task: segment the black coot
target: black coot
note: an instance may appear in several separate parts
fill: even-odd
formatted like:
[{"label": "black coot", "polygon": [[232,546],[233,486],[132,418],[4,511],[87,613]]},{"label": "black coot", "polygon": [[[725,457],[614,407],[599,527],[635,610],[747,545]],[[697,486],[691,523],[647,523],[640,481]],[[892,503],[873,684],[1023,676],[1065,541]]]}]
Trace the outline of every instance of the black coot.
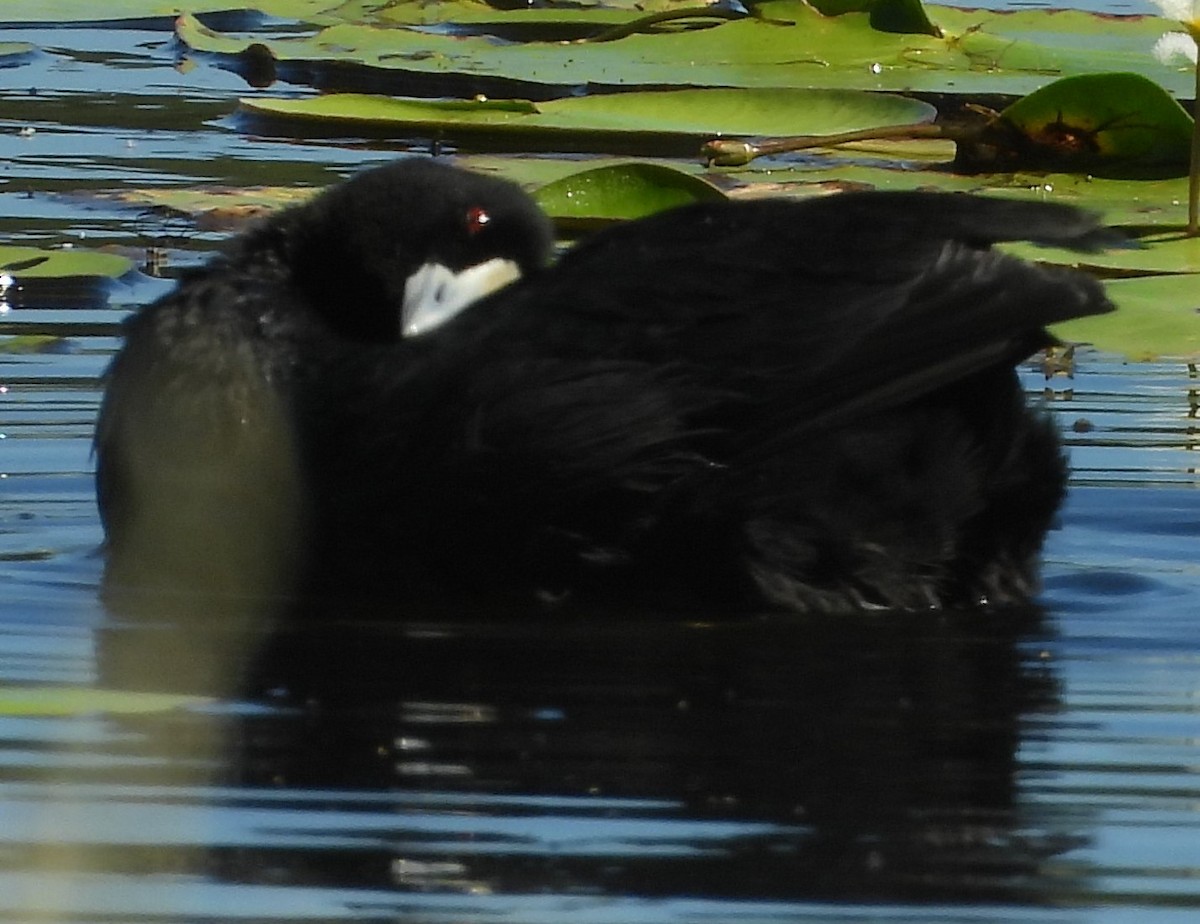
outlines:
[{"label": "black coot", "polygon": [[[1035,591],[1039,549],[1064,492],[1066,468],[1053,423],[1026,403],[1013,366],[1051,341],[1045,324],[1112,310],[1098,283],[1082,273],[1031,264],[990,249],[995,241],[1026,240],[1091,249],[1114,242],[1090,217],[1067,207],[928,193],[853,193],[802,201],[770,200],[688,206],[599,233],[549,266],[550,231],[535,205],[513,185],[427,161],[407,160],[373,170],[268,220],[127,324],[125,346],[111,367],[97,433],[99,503],[107,532],[107,590],[324,600],[374,599],[400,615],[430,605],[637,607],[825,611],[1021,603]],[[481,265],[467,277],[522,278],[478,301],[451,272]]]}]

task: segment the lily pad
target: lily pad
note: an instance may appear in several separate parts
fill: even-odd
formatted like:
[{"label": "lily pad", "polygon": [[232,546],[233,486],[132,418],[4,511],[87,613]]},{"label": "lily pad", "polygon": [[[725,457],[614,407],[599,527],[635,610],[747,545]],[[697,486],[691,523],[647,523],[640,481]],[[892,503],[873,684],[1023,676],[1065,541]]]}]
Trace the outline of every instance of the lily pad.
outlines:
[{"label": "lily pad", "polygon": [[242,112],[264,118],[359,124],[400,134],[439,135],[449,134],[520,135],[527,141],[538,137],[559,143],[565,138],[602,138],[625,151],[643,150],[648,142],[670,140],[692,144],[698,139],[722,134],[751,135],[769,133],[819,134],[853,130],[862,127],[932,120],[937,113],[930,105],[908,98],[846,90],[694,90],[652,91],[562,99],[536,105],[516,100],[502,106],[493,101],[429,101],[354,94],[336,94],[304,99],[242,99],[240,103]]},{"label": "lily pad", "polygon": [[[699,176],[703,169],[696,163],[675,166],[647,161],[631,162],[615,158],[591,159],[584,164],[560,158],[522,158],[478,156],[456,159],[464,168],[501,175],[532,189],[542,208],[561,225],[578,228],[590,224],[636,218],[690,202],[725,198],[724,193]],[[250,220],[305,201],[320,191],[320,187],[211,187],[171,189],[147,188],[100,194],[98,198],[168,209],[193,219],[206,229],[237,229]]]},{"label": "lily pad", "polygon": [[[716,182],[733,198],[754,198],[766,196],[802,197],[846,189],[910,190],[917,189],[963,192],[1069,204],[1100,213],[1106,224],[1129,227],[1134,235],[1160,227],[1166,236],[1185,225],[1187,179],[1147,180],[1108,179],[1075,174],[1008,173],[991,175],[950,173],[935,167],[952,159],[954,146],[948,142],[876,142],[858,147],[881,153],[896,164],[871,163],[857,154],[846,158],[846,151],[824,153],[802,161],[710,170],[694,160],[658,159],[651,161]],[[583,161],[546,157],[519,157],[479,154],[456,157],[457,162],[471,169],[495,173],[533,188],[588,168],[626,162],[619,158],[595,157]],[[1043,260],[1048,251],[1038,248],[1030,253]],[[909,148],[915,148],[914,161],[904,164]],[[928,161],[929,167],[913,168],[916,161]]]},{"label": "lily pad", "polygon": [[489,36],[443,34],[349,22],[337,23],[312,36],[267,39],[223,34],[203,27],[193,16],[181,16],[176,30],[180,41],[196,51],[225,58],[229,66],[332,87],[347,80],[345,68],[370,70],[383,89],[399,88],[420,74],[431,95],[438,95],[430,81],[464,78],[521,85],[526,96],[541,88],[542,99],[560,95],[568,87],[682,86],[827,88],[1027,94],[1051,77],[1119,68],[1156,79],[1177,93],[1190,93],[1188,76],[1159,64],[1147,51],[1166,26],[1153,17],[1105,17],[1080,13],[1070,19],[1072,30],[1064,30],[1047,10],[1008,15],[938,8],[934,17],[944,36],[888,34],[873,28],[864,12],[828,18],[801,0],[775,0],[757,6],[758,16],[705,29],[659,34],[637,34],[599,45],[564,42],[499,43]]},{"label": "lily pad", "polygon": [[54,335],[27,334],[4,337],[0,337],[0,354],[7,355],[28,355],[55,354],[64,352],[69,343],[66,338]]},{"label": "lily pad", "polygon": [[1191,116],[1156,83],[1133,73],[1104,73],[1069,77],[1052,83],[1009,106],[1001,114],[999,123],[1017,143],[1016,153],[1029,159],[1079,168],[1115,168],[1173,166],[1183,173],[1189,157],[1193,127]]},{"label": "lily pad", "polygon": [[15,66],[23,62],[25,58],[36,51],[36,47],[30,43],[20,42],[0,42],[0,68]]},{"label": "lily pad", "polygon": [[1048,174],[1018,173],[974,176],[977,190],[1007,197],[1062,202],[1101,213],[1106,224],[1130,228],[1135,235],[1145,228],[1182,228],[1186,220],[1187,179],[1183,178],[1148,180],[1105,178],[1076,174]]},{"label": "lily pad", "polygon": [[95,194],[95,198],[160,209],[186,216],[196,221],[198,227],[207,230],[224,230],[237,229],[277,209],[305,201],[318,191],[318,187],[304,186],[241,187],[215,186],[191,186],[184,188],[147,188],[125,189],[116,192]]},{"label": "lily pad", "polygon": [[1091,254],[1079,254],[1072,251],[1038,247],[1026,244],[1005,245],[1005,249],[1030,259],[1103,271],[1109,275],[1189,274],[1191,285],[1200,293],[1200,274],[1200,264],[1200,238],[1188,238],[1182,231],[1171,230],[1152,233],[1136,238],[1141,247],[1112,250]]},{"label": "lily pad", "polygon": [[[958,174],[936,169],[899,168],[864,163],[862,157],[850,162],[845,157],[827,156],[800,164],[786,163],[719,170],[719,176],[738,186],[731,191],[734,196],[763,194],[755,189],[767,186],[786,196],[792,188],[815,184],[840,185],[845,188],[891,190],[923,189],[950,192],[963,192],[1069,204],[1102,214],[1104,223],[1128,228],[1134,236],[1160,228],[1165,239],[1185,225],[1187,179],[1141,180],[1102,178],[1077,174],[1043,173]],[[1044,255],[1047,251],[1038,248],[1030,253]]]},{"label": "lily pad", "polygon": [[25,279],[37,279],[79,277],[104,277],[112,279],[118,278],[133,269],[133,262],[120,255],[75,248],[52,250],[26,246],[0,245],[0,273],[11,277],[10,284],[18,284]]},{"label": "lily pad", "polygon": [[566,2],[559,0],[552,5],[538,6],[525,6],[504,10],[480,0],[424,0],[420,2],[394,2],[381,5],[377,0],[351,0],[337,7],[336,15],[341,21],[398,25],[434,25],[446,23],[471,27],[483,32],[491,32],[493,27],[503,27],[506,32],[518,31],[523,27],[553,24],[570,25],[612,25],[629,22],[650,14],[671,10],[692,9],[703,10],[708,5],[702,0],[606,0],[603,4],[592,2]]},{"label": "lily pad", "polygon": [[168,23],[186,10],[191,13],[238,12],[253,10],[272,15],[297,19],[307,19],[340,6],[337,0],[182,0],[106,0],[101,5],[92,0],[6,0],[0,7],[0,23],[94,23],[135,20],[140,21],[162,20]]},{"label": "lily pad", "polygon": [[1103,350],[1119,353],[1136,360],[1147,360],[1165,357],[1194,357],[1200,354],[1200,281],[1197,277],[1176,275],[1117,280],[1106,282],[1107,293],[1118,306],[1118,311],[1105,315],[1076,320],[1055,326],[1052,330],[1055,335],[1068,342],[1090,343]]},{"label": "lily pad", "polygon": [[38,686],[20,687],[10,686],[0,689],[0,715],[15,716],[50,716],[61,717],[93,714],[124,715],[155,713],[190,707],[202,706],[212,701],[203,697],[169,694],[134,692],[63,686]]},{"label": "lily pad", "polygon": [[[631,163],[627,158],[616,156],[592,156],[580,159],[556,157],[514,156],[495,154],[469,154],[456,156],[453,162],[466,169],[504,177],[529,189],[535,189],[582,171]],[[694,159],[639,158],[637,163],[667,166],[674,171],[697,175],[705,173],[704,166]]]},{"label": "lily pad", "polygon": [[[661,35],[632,35],[618,41],[599,44],[553,43],[500,44],[485,36],[451,36],[346,23],[334,25],[309,38],[282,39],[266,42],[219,34],[187,16],[180,18],[176,35],[194,50],[218,55],[247,58],[243,65],[258,64],[264,50],[275,60],[286,77],[288,64],[299,66],[302,81],[320,63],[371,68],[379,71],[449,77],[456,75],[514,82],[526,87],[544,87],[543,97],[562,95],[561,88],[575,86],[839,86],[847,84],[846,70],[860,71],[872,79],[859,84],[875,89],[880,82],[868,72],[872,62],[886,60],[901,66],[901,38],[873,31],[863,16],[829,19],[799,4],[794,9],[805,21],[801,27],[745,19],[700,31]],[[904,40],[935,42],[933,38],[905,36]],[[336,74],[326,82],[337,84]]]},{"label": "lily pad", "polygon": [[937,7],[935,18],[956,46],[971,60],[974,67],[995,76],[1014,71],[1040,72],[1048,78],[1087,73],[1123,71],[1138,73],[1163,85],[1177,95],[1190,96],[1193,89],[1189,76],[1158,62],[1148,51],[1163,33],[1175,27],[1173,23],[1153,16],[1100,14],[1060,9],[1007,11]]},{"label": "lily pad", "polygon": [[0,245],[0,301],[11,307],[79,307],[103,304],[117,279],[133,269],[133,262],[125,257],[104,252],[75,249],[51,250],[27,246]]},{"label": "lily pad", "polygon": [[117,278],[134,268],[132,261],[119,255],[73,248],[50,250],[28,246],[0,245],[0,272],[17,280],[43,278],[86,277],[100,277]]},{"label": "lily pad", "polygon": [[580,171],[540,187],[534,195],[542,209],[560,224],[570,227],[589,226],[606,221],[640,218],[656,212],[694,202],[725,199],[724,194],[702,179],[660,164],[624,163]]}]

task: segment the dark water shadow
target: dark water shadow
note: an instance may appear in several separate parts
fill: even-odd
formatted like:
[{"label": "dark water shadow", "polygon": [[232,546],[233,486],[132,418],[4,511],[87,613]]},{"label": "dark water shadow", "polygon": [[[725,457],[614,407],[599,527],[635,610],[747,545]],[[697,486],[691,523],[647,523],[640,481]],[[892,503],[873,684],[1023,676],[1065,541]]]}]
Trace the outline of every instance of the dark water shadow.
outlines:
[{"label": "dark water shadow", "polygon": [[[1025,717],[1055,708],[1058,682],[1049,668],[1026,656],[1020,642],[1040,626],[1040,613],[896,614],[733,622],[303,623],[269,633],[236,682],[241,696],[267,706],[230,717],[222,734],[220,784],[235,785],[247,800],[266,792],[392,793],[413,800],[380,832],[325,849],[262,848],[212,851],[222,876],[239,882],[268,868],[280,882],[462,890],[512,894],[529,890],[631,896],[699,896],[728,900],[858,899],[1045,902],[1069,884],[1045,865],[1082,842],[1074,822],[1032,817],[1018,799],[1017,760]],[[101,669],[107,684],[130,688],[189,676],[188,651],[242,643],[243,635],[193,627],[190,646],[169,632],[179,664],[172,668],[162,647],[147,655],[144,643],[154,627],[112,624],[101,635]],[[317,843],[353,833],[308,814]]]}]

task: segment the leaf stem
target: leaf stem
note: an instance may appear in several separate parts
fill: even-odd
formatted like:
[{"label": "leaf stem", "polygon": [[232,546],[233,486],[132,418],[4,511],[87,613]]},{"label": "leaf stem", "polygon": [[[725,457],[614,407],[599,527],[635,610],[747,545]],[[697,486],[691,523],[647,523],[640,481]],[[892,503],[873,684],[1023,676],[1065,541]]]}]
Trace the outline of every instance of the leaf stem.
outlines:
[{"label": "leaf stem", "polygon": [[1195,95],[1193,105],[1193,124],[1189,176],[1188,221],[1187,234],[1193,237],[1200,236],[1200,57],[1196,64]]},{"label": "leaf stem", "polygon": [[809,135],[764,139],[756,143],[735,139],[712,139],[701,147],[701,159],[710,166],[743,166],[758,157],[819,147],[831,147],[842,144],[862,141],[879,140],[957,139],[954,130],[941,123],[916,123],[896,126],[886,126],[826,135]]}]

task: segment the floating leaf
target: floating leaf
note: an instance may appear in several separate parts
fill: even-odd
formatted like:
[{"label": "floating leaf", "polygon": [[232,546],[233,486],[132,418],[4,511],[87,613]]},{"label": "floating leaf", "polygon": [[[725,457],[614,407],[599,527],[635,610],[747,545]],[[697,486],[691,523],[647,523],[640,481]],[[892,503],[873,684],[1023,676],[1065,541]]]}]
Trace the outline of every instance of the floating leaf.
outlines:
[{"label": "floating leaf", "polygon": [[15,277],[17,282],[27,279],[78,277],[97,277],[118,278],[131,270],[134,264],[128,259],[118,255],[75,248],[56,250],[47,250],[26,246],[0,245],[0,272]]},{"label": "floating leaf", "polygon": [[22,59],[37,50],[32,44],[21,42],[0,42],[0,68],[15,66],[22,63]]},{"label": "floating leaf", "polygon": [[[545,211],[557,220],[577,226],[590,221],[611,221],[634,218],[693,201],[725,198],[724,194],[698,176],[703,170],[697,163],[679,167],[645,161],[632,162],[610,158],[588,161],[585,167],[573,160],[481,156],[457,159],[464,168],[499,174],[537,190],[536,198]],[[250,220],[305,201],[321,190],[317,187],[187,188],[176,189],[146,188],[102,194],[98,198],[168,209],[195,219],[204,228],[238,228]]]},{"label": "floating leaf", "polygon": [[1135,233],[1143,227],[1183,227],[1186,217],[1187,180],[1183,177],[1157,180],[1106,178],[1075,174],[1043,174],[1020,173],[973,177],[978,190],[1008,197],[1057,202],[1073,205],[1101,213],[1106,224],[1133,228]]},{"label": "floating leaf", "polygon": [[7,355],[29,355],[62,353],[67,351],[68,342],[66,338],[54,335],[44,335],[30,334],[5,337],[0,338],[0,354]]},{"label": "floating leaf", "polygon": [[983,107],[962,108],[955,116],[936,123],[894,126],[882,125],[840,135],[767,138],[752,142],[728,139],[709,140],[700,151],[710,165],[742,166],[760,157],[879,139],[950,139],[958,145],[954,163],[962,170],[977,172],[1044,168],[1132,176],[1183,174],[1190,153],[1193,122],[1181,106],[1156,84],[1136,74],[1112,73],[1062,78],[1021,99],[998,114]]},{"label": "floating leaf", "polygon": [[[494,154],[456,155],[454,162],[465,169],[501,176],[528,188],[535,188],[546,185],[581,171],[631,163],[626,157],[594,156],[583,159],[567,159],[560,157],[513,156]],[[696,175],[705,173],[704,167],[696,160],[685,160],[639,158],[638,163],[649,164],[661,164],[675,171]]]},{"label": "floating leaf", "polygon": [[663,165],[643,163],[625,163],[580,171],[543,186],[536,191],[535,197],[544,211],[557,221],[568,226],[590,225],[597,222],[639,218],[656,212],[694,202],[725,199],[724,194],[700,178]]},{"label": "floating leaf", "polygon": [[301,65],[307,74],[317,62],[355,64],[374,69],[442,76],[469,75],[516,82],[527,87],[544,87],[543,97],[561,95],[561,88],[577,86],[697,85],[714,86],[809,86],[797,77],[812,69],[816,86],[841,86],[846,76],[829,74],[829,69],[853,68],[868,76],[871,89],[879,83],[868,70],[873,61],[888,60],[901,67],[902,41],[935,42],[934,38],[889,36],[871,29],[863,17],[828,19],[799,3],[793,10],[805,20],[803,28],[752,20],[731,21],[715,28],[664,35],[632,35],[618,41],[592,45],[568,43],[499,44],[487,36],[452,36],[347,23],[331,26],[314,36],[259,42],[206,29],[192,17],[181,16],[176,33],[185,44],[199,51],[226,56],[249,56],[253,45],[267,50],[285,74],[287,64]]},{"label": "floating leaf", "polygon": [[248,10],[297,19],[309,19],[324,11],[335,9],[340,5],[336,0],[183,0],[105,0],[103,4],[90,0],[5,0],[0,6],[0,23],[97,23],[127,20],[150,21],[156,20],[173,21],[184,9],[194,14],[221,12],[243,13]]},{"label": "floating leaf", "polygon": [[74,716],[90,714],[141,714],[163,712],[181,708],[202,706],[212,701],[204,697],[154,693],[130,692],[77,687],[48,686],[10,687],[0,688],[0,715],[17,716]]},{"label": "floating leaf", "polygon": [[132,261],[122,256],[102,252],[79,249],[49,250],[27,246],[0,245],[0,302],[15,307],[52,306],[58,307],[90,305],[103,303],[115,280],[133,269]]},{"label": "floating leaf", "polygon": [[1166,357],[1192,357],[1200,355],[1200,281],[1194,276],[1156,276],[1143,278],[1116,280],[1105,283],[1108,294],[1118,306],[1118,311],[1105,315],[1081,319],[1054,326],[1053,333],[1065,341],[1090,343],[1103,350],[1119,353],[1139,361]]},{"label": "floating leaf", "polygon": [[[349,22],[337,23],[311,36],[262,39],[217,33],[186,14],[178,20],[177,37],[193,50],[226,58],[230,66],[262,74],[265,83],[276,71],[285,78],[330,87],[352,80],[360,87],[369,79],[397,93],[418,74],[429,95],[468,95],[506,84],[522,87],[520,94],[551,98],[577,87],[687,86],[892,89],[908,91],[1028,93],[1043,85],[1049,76],[1119,69],[1143,74],[1179,93],[1191,93],[1187,75],[1161,65],[1146,52],[1165,27],[1152,17],[1107,17],[1081,13],[1070,16],[1039,10],[1010,14],[937,8],[936,19],[945,36],[888,34],[872,28],[864,12],[828,18],[800,0],[774,0],[757,6],[758,17],[727,22],[712,28],[659,34],[639,34],[599,45],[562,42],[506,43],[484,35],[443,34]],[[348,68],[363,69],[363,75],[349,76]]]},{"label": "floating leaf", "polygon": [[937,7],[936,19],[951,41],[976,67],[993,77],[1018,71],[1039,72],[1046,78],[1098,72],[1128,71],[1144,75],[1180,94],[1191,94],[1187,77],[1157,62],[1147,51],[1170,24],[1153,16],[1127,16],[1058,9],[1010,11]]},{"label": "floating leaf", "polygon": [[[1019,244],[1005,245],[1005,249],[1029,259],[1102,270],[1111,275],[1180,274],[1200,274],[1200,238],[1189,238],[1181,231],[1169,230],[1140,236],[1137,240],[1143,247],[1111,250],[1096,253],[1080,254],[1073,251],[1053,248],[1041,248],[1031,244]],[[1200,275],[1191,275],[1191,284],[1200,293]]]},{"label": "floating leaf", "polygon": [[[915,169],[910,165],[870,165],[858,156],[852,161],[829,155],[800,164],[787,163],[719,171],[724,180],[746,187],[732,189],[732,195],[759,195],[757,187],[768,186],[786,195],[794,187],[801,195],[805,186],[819,185],[858,189],[900,190],[919,189],[975,193],[1027,200],[1059,202],[1101,213],[1106,224],[1130,227],[1135,234],[1149,228],[1182,229],[1186,218],[1187,179],[1139,180],[1104,178],[1075,174],[1009,173],[999,174],[957,174],[931,168]],[[887,147],[892,157],[900,161],[905,146],[897,143]],[[1039,249],[1031,252],[1039,255],[1046,252]]]},{"label": "floating leaf", "polygon": [[1011,104],[1001,114],[997,127],[1014,149],[1012,154],[1028,164],[1039,163],[1084,169],[1174,166],[1182,173],[1189,159],[1193,123],[1188,113],[1156,83],[1133,73],[1102,73],[1063,78]]},{"label": "floating leaf", "polygon": [[354,94],[336,94],[304,99],[242,99],[242,112],[261,117],[358,124],[399,134],[441,135],[446,134],[519,135],[561,143],[564,138],[599,140],[626,150],[640,150],[652,141],[693,144],[697,139],[722,134],[753,135],[767,133],[830,133],[868,126],[931,120],[936,113],[930,105],[904,97],[837,90],[696,90],[652,91],[562,99],[544,103],[502,106],[493,101],[427,101]]},{"label": "floating leaf", "polygon": [[29,356],[44,353],[65,353],[68,345],[67,338],[48,334],[20,334],[12,337],[0,337],[0,353],[9,356]]},{"label": "floating leaf", "polygon": [[555,24],[563,26],[603,26],[629,22],[655,12],[705,7],[703,0],[608,0],[602,5],[590,2],[572,3],[558,0],[552,5],[519,7],[505,10],[480,0],[423,0],[419,2],[394,2],[380,5],[377,0],[351,0],[337,8],[336,13],[341,21],[401,25],[432,25],[448,23],[484,32],[502,31],[510,35],[520,34],[520,30]]},{"label": "floating leaf", "polygon": [[95,198],[168,210],[194,219],[199,227],[208,230],[239,229],[248,223],[277,209],[305,201],[316,192],[317,188],[309,186],[248,187],[238,188],[223,186],[189,186],[185,188],[147,188],[125,189],[118,192],[97,194]]}]

